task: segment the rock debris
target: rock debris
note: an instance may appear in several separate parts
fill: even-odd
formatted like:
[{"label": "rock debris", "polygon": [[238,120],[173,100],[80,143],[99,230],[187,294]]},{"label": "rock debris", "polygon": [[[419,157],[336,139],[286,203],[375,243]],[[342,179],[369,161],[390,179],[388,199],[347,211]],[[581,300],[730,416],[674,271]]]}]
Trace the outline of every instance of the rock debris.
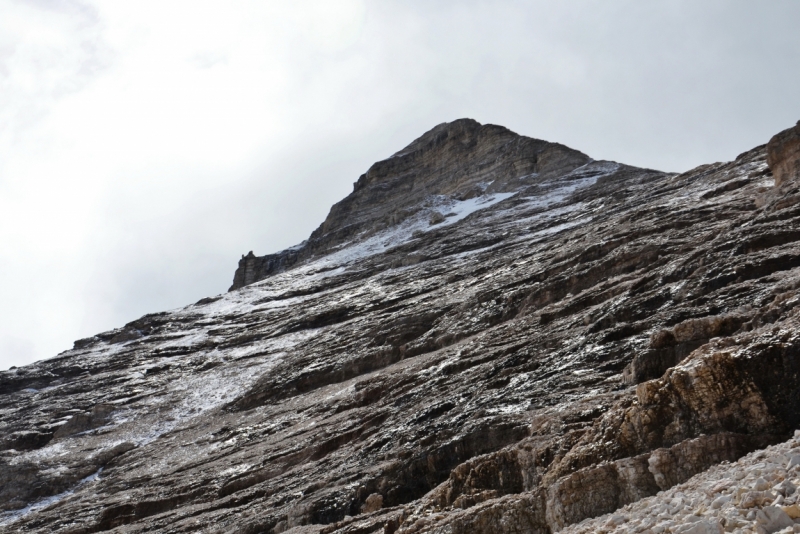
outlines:
[{"label": "rock debris", "polygon": [[791,440],[751,453],[734,462],[723,462],[670,489],[627,505],[614,512],[563,529],[563,534],[606,533],[709,533],[720,534],[724,532],[739,534],[754,532],[763,534],[800,532],[800,494],[797,490],[800,485],[800,431],[796,431]]}]

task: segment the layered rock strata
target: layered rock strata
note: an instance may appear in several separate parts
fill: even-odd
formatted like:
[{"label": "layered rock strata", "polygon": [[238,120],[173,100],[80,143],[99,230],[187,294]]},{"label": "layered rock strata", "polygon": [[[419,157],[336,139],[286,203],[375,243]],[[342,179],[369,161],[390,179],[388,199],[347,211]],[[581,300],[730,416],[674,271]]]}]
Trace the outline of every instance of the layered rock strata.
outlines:
[{"label": "layered rock strata", "polygon": [[800,424],[800,340],[797,327],[800,279],[800,191],[792,181],[775,185],[764,145],[734,159],[675,175],[591,159],[566,147],[523,138],[501,128],[459,121],[437,127],[362,182],[290,261],[279,268],[243,276],[243,287],[174,311],[148,315],[121,328],[76,342],[74,349],[36,364],[0,373],[0,500],[2,529],[14,532],[216,532],[413,533],[555,532],[669,489],[714,465],[788,438]]},{"label": "layered rock strata", "polygon": [[303,244],[280,252],[259,257],[251,253],[241,259],[230,290],[234,290],[290,268],[303,260],[320,256],[355,239],[362,240],[421,215],[426,216],[429,221],[445,221],[446,201],[463,201],[494,193],[517,192],[523,187],[565,174],[591,161],[586,155],[562,145],[521,136],[501,126],[480,124],[472,119],[462,119],[449,123],[440,124],[389,158],[376,163],[354,183],[354,191],[332,207],[326,219]]}]

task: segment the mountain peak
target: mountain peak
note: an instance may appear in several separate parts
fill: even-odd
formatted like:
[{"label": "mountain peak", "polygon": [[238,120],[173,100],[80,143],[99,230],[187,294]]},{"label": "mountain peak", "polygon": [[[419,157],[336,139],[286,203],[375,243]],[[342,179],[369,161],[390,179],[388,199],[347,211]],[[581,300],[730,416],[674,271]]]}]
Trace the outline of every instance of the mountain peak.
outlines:
[{"label": "mountain peak", "polygon": [[363,240],[430,210],[431,203],[466,200],[488,194],[515,192],[556,175],[563,175],[592,161],[587,155],[562,145],[519,135],[504,127],[490,124],[483,125],[473,119],[463,118],[436,126],[387,159],[376,162],[355,182],[353,192],[332,207],[327,217],[303,245],[265,256],[241,259],[231,290],[248,285],[355,240]]}]

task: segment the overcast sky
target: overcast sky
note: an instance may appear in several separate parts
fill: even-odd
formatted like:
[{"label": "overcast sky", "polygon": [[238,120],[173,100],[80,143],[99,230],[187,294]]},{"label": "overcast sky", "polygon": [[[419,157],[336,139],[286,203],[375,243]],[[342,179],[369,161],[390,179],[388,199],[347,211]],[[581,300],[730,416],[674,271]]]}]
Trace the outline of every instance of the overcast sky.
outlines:
[{"label": "overcast sky", "polygon": [[614,1],[430,1],[390,0],[180,1],[0,0],[0,369],[49,357],[71,347],[73,340],[113,328],[147,313],[178,307],[227,290],[241,253],[270,253],[302,241],[323,220],[331,204],[348,194],[359,175],[438,123],[464,117],[504,125],[523,135],[564,143],[593,157],[678,172],[706,162],[729,160],[800,120],[800,1]]}]

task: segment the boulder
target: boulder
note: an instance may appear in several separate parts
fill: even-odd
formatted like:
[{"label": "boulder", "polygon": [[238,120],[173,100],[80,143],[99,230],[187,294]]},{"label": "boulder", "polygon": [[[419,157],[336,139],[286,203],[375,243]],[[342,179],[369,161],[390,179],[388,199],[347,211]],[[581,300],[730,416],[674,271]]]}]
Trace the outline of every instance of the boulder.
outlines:
[{"label": "boulder", "polygon": [[756,514],[757,531],[763,531],[769,534],[776,532],[787,527],[792,527],[794,523],[791,517],[779,507],[771,506],[765,507]]}]

